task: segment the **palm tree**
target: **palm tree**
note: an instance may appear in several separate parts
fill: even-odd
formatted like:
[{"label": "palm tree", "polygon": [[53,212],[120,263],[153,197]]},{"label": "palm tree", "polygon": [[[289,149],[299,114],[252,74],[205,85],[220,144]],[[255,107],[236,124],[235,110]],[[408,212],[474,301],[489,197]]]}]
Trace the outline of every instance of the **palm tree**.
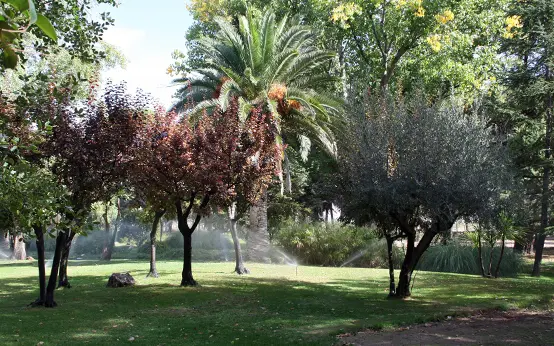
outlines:
[{"label": "palm tree", "polygon": [[[175,79],[174,83],[182,86],[177,93],[179,101],[174,104],[173,109],[194,117],[205,111],[209,112],[218,107],[225,110],[233,97],[239,100],[239,116],[245,120],[252,108],[261,106],[270,111],[277,120],[277,138],[280,146],[287,139],[297,138],[299,143],[310,143],[310,138],[334,156],[336,148],[331,129],[334,115],[339,114],[341,102],[330,96],[314,91],[316,87],[320,89],[337,81],[328,72],[334,61],[335,53],[318,49],[316,45],[316,35],[312,29],[300,24],[299,19],[285,17],[277,22],[274,13],[269,9],[259,16],[252,10],[248,10],[245,16],[240,16],[234,25],[222,18],[215,19],[219,29],[214,38],[205,37],[198,41],[198,46],[204,56],[208,67],[196,70],[186,78]],[[249,252],[251,258],[260,259],[269,244],[269,236],[267,230],[267,194],[263,195],[258,203],[251,208],[251,228]]]}]

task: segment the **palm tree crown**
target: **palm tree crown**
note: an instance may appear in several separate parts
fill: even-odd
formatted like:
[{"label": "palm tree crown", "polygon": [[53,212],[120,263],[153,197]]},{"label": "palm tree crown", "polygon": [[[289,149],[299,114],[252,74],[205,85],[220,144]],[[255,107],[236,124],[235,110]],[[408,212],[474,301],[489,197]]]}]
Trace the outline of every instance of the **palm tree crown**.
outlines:
[{"label": "palm tree crown", "polygon": [[335,152],[335,147],[330,128],[331,116],[337,112],[341,104],[333,98],[317,92],[313,89],[337,80],[329,75],[327,66],[331,65],[336,54],[316,48],[315,34],[309,27],[302,25],[297,18],[290,19],[286,17],[277,22],[274,14],[270,9],[257,16],[253,10],[249,10],[246,15],[238,18],[238,24],[234,25],[222,18],[216,19],[219,30],[214,38],[202,38],[198,43],[199,48],[205,57],[208,68],[195,70],[189,77],[177,79],[173,82],[182,86],[177,93],[179,101],[172,106],[175,110],[193,115],[217,107],[226,108],[233,96],[239,99],[240,115],[243,119],[247,117],[253,107],[260,106],[267,107],[279,121],[279,134],[298,136],[304,144],[307,138],[317,139],[328,151]]}]

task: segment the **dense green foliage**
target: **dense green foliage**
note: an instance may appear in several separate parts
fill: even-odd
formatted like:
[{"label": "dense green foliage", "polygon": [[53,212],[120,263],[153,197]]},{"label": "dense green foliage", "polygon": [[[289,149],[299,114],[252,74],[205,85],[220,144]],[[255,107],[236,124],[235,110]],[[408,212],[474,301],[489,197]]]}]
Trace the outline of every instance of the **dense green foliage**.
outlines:
[{"label": "dense green foliage", "polygon": [[[417,269],[426,271],[481,275],[481,271],[479,267],[478,253],[476,248],[467,244],[453,242],[446,245],[439,245],[431,246],[424,255],[418,264]],[[523,268],[523,260],[520,254],[516,253],[510,248],[504,253],[500,268],[500,276],[505,277],[513,277],[518,275]],[[492,263],[493,267],[497,265],[500,251],[500,247],[495,247],[493,250]],[[488,262],[490,251],[490,247],[483,247],[483,258]]]},{"label": "dense green foliage", "polygon": [[[316,223],[303,223],[289,220],[281,225],[273,240],[302,264],[309,265],[340,266],[344,265],[349,266],[377,268],[387,268],[386,244],[378,239],[377,232],[369,228],[347,225],[320,222]],[[395,256],[396,264],[399,265],[402,254],[400,249],[396,248]]]}]

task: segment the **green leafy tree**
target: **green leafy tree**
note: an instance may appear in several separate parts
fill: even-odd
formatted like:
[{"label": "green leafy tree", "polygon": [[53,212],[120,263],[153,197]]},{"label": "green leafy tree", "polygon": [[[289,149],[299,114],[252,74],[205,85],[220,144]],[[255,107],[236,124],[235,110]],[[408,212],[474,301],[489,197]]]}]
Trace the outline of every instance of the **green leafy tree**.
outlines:
[{"label": "green leafy tree", "polygon": [[497,95],[493,104],[496,115],[494,120],[501,130],[509,134],[511,148],[515,163],[519,168],[519,175],[526,185],[531,204],[539,219],[535,241],[535,260],[533,268],[533,276],[539,276],[544,244],[551,222],[552,146],[554,82],[552,72],[554,61],[554,3],[546,0],[512,1],[510,10],[506,17],[503,47],[503,54],[507,59],[507,67],[501,75],[505,89],[503,93]]},{"label": "green leafy tree", "polygon": [[[404,298],[410,295],[411,275],[421,257],[436,236],[449,230],[458,218],[481,215],[494,207],[511,180],[511,175],[507,167],[507,156],[498,138],[487,129],[485,119],[477,115],[465,116],[462,107],[450,104],[427,106],[421,100],[425,98],[419,95],[412,101],[393,101],[373,98],[352,109],[353,123],[341,144],[341,181],[339,185],[344,202],[341,208],[345,214],[375,222],[383,227],[390,226],[390,231],[399,232],[407,239],[406,252],[400,272],[396,296]],[[415,240],[418,231],[423,234],[416,246]]]}]

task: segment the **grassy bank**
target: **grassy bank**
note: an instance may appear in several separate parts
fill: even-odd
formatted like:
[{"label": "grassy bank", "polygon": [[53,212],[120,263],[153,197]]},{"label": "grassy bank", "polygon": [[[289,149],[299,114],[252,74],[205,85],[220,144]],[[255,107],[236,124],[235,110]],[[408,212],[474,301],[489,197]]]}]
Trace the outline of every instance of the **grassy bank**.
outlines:
[{"label": "grassy bank", "polygon": [[[0,345],[35,345],[42,341],[46,345],[92,344],[97,345],[128,344],[130,336],[136,338],[132,343],[142,345],[220,344],[267,345],[294,344],[312,345],[333,344],[336,334],[368,327],[385,327],[433,320],[478,309],[542,306],[552,303],[554,292],[554,267],[552,263],[545,267],[545,274],[541,279],[526,277],[495,279],[484,279],[476,276],[422,272],[417,273],[412,299],[404,301],[386,300],[387,271],[377,269],[301,267],[265,265],[250,265],[253,274],[246,277],[232,275],[233,263],[206,263],[194,264],[195,277],[202,286],[195,288],[180,288],[180,262],[159,262],[158,269],[162,276],[158,279],[145,278],[149,263],[142,261],[117,261],[107,264],[101,262],[73,261],[69,268],[73,289],[57,292],[58,307],[52,310],[25,308],[37,296],[35,263],[16,263],[0,262]],[[138,282],[134,288],[110,289],[105,287],[109,273],[129,270]]]}]

